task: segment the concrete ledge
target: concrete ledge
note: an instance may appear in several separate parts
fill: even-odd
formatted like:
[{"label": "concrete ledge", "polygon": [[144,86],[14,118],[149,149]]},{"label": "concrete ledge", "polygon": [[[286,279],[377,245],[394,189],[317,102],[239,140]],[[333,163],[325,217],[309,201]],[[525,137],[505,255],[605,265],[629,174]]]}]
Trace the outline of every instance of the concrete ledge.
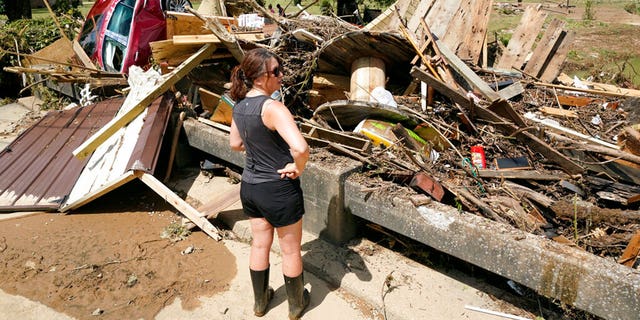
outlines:
[{"label": "concrete ledge", "polygon": [[345,206],[352,214],[381,225],[451,255],[513,280],[534,290],[541,294],[607,319],[638,319],[640,315],[640,272],[578,249],[559,244],[550,240],[524,232],[507,225],[498,223],[470,213],[459,213],[455,208],[435,202],[427,206],[415,207],[409,200],[368,194],[360,191],[364,187],[348,178],[345,185]]},{"label": "concrete ledge", "polygon": [[[416,208],[408,199],[390,198],[385,193],[360,192],[365,187],[349,177],[359,168],[358,162],[341,162],[340,166],[323,161],[311,162],[302,180],[306,211],[304,230],[334,243],[349,240],[355,233],[354,215],[383,226],[446,253],[510,279],[530,288],[541,294],[607,319],[638,319],[640,307],[640,272],[575,248],[569,247],[469,213],[459,213],[455,208],[435,202],[429,205]],[[189,118],[184,125],[190,145],[233,164],[243,167],[244,155],[230,150],[228,143],[228,134]]]}]

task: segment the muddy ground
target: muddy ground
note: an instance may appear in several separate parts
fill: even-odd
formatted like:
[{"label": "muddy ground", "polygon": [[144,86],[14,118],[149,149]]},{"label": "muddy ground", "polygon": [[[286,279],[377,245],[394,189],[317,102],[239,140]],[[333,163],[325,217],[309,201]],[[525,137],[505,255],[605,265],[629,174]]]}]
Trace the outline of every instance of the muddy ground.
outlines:
[{"label": "muddy ground", "polygon": [[[198,306],[198,297],[206,297],[227,289],[228,284],[236,274],[235,258],[225,247],[223,243],[214,241],[202,231],[188,235],[188,241],[177,241],[181,234],[180,219],[166,202],[142,185],[134,183],[117,190],[68,215],[56,214],[37,214],[0,222],[0,288],[7,293],[23,296],[79,319],[88,319],[95,313],[103,313],[100,319],[151,319],[164,307],[173,303],[179,297],[185,310]],[[216,260],[215,268],[210,264]]]}]

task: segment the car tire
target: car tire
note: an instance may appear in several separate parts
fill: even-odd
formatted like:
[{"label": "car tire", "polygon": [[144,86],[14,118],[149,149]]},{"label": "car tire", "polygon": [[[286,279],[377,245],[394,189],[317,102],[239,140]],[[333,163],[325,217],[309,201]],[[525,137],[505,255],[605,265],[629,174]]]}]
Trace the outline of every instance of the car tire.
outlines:
[{"label": "car tire", "polygon": [[185,6],[193,7],[190,1],[188,0],[164,0],[162,1],[163,11],[165,11],[186,12]]}]

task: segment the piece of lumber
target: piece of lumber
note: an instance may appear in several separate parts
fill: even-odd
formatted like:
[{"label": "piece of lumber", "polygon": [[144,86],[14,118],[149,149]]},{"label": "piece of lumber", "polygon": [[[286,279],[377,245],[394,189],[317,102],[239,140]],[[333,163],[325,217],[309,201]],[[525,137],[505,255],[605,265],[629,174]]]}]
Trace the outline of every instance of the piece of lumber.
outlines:
[{"label": "piece of lumber", "polygon": [[170,73],[166,75],[163,82],[156,84],[149,88],[148,93],[137,102],[131,109],[124,113],[117,116],[99,130],[81,145],[73,151],[74,156],[82,159],[89,155],[101,144],[118,130],[126,125],[136,117],[154,100],[165,92],[198,65],[215,50],[215,46],[209,45],[205,45],[195,54],[190,58],[184,62]]},{"label": "piece of lumber", "polygon": [[228,190],[220,194],[216,194],[216,196],[208,202],[204,204],[197,209],[199,213],[206,217],[208,220],[216,218],[219,213],[234,204],[240,201],[240,190],[241,184],[237,183],[231,186]]},{"label": "piece of lumber", "polygon": [[[541,5],[535,6],[527,6],[520,21],[507,45],[506,51],[502,55],[497,62],[495,68],[509,70],[512,68],[520,69],[524,63],[527,56],[531,50],[536,39],[548,14],[543,10],[541,10]],[[542,45],[548,45],[546,43]]]},{"label": "piece of lumber", "polygon": [[524,93],[525,89],[521,82],[517,81],[512,84],[498,91],[498,93],[502,99],[506,100],[510,100],[512,98],[520,95]]},{"label": "piece of lumber", "polygon": [[435,43],[439,48],[442,55],[442,58],[446,60],[449,66],[450,66],[461,76],[475,89],[481,93],[490,103],[501,98],[499,94],[495,91],[481,78],[448,48],[440,40],[436,40]]},{"label": "piece of lumber", "polygon": [[185,8],[197,17],[205,22],[205,27],[215,34],[238,62],[242,62],[244,58],[244,52],[237,40],[235,36],[227,31],[226,27],[220,23],[218,19],[203,16],[193,9],[189,7]]},{"label": "piece of lumber", "polygon": [[98,70],[97,69],[97,67],[93,63],[90,58],[81,46],[77,40],[73,40],[72,47],[75,54],[78,59],[82,62],[85,67]]},{"label": "piece of lumber", "polygon": [[446,188],[457,196],[466,200],[479,208],[486,216],[495,220],[496,221],[508,224],[506,220],[499,215],[486,203],[480,199],[474,196],[473,194],[462,187],[455,187],[448,184],[444,184]]},{"label": "piece of lumber", "polygon": [[[608,84],[599,83],[585,80],[580,80],[583,84],[592,88],[594,92],[601,93],[604,95],[608,95],[601,92],[605,92],[613,95],[629,97],[640,97],[640,90],[624,88],[619,87],[614,85]],[[570,77],[562,72],[557,78],[560,83],[571,88],[570,86],[574,84],[574,80]]]},{"label": "piece of lumber", "polygon": [[592,176],[584,176],[585,180],[588,181],[592,191],[605,191],[609,192],[614,193],[622,197],[627,198],[627,202],[634,197],[640,194],[640,186],[627,184],[619,182],[615,182],[610,180]]},{"label": "piece of lumber", "polygon": [[552,181],[566,179],[570,178],[567,174],[545,174],[535,170],[516,170],[506,169],[498,170],[482,169],[478,169],[478,176],[482,178],[495,178],[514,179],[531,180]]},{"label": "piece of lumber", "polygon": [[504,181],[501,187],[508,189],[511,192],[524,197],[541,205],[547,208],[551,207],[555,201],[555,200],[539,192],[533,190],[525,186],[516,183],[511,181]]},{"label": "piece of lumber", "polygon": [[221,96],[204,88],[200,87],[199,86],[198,91],[198,92],[202,106],[203,109],[212,113],[213,115],[213,112],[217,106],[220,100]]},{"label": "piece of lumber", "polygon": [[573,30],[568,31],[563,31],[561,36],[558,42],[557,48],[546,67],[542,73],[539,78],[541,82],[553,82],[560,73],[564,65],[567,56],[571,48],[573,42],[576,36],[576,32]]},{"label": "piece of lumber", "polygon": [[[209,29],[204,26],[204,21],[190,13],[182,12],[168,11],[166,14],[166,23],[167,21],[166,31],[167,39],[170,39],[178,35],[203,35],[213,33]],[[230,17],[201,13],[201,16],[213,19],[217,19],[221,24],[228,27],[237,25],[237,21],[235,17]]]},{"label": "piece of lumber", "polygon": [[562,126],[553,120],[547,119],[540,119],[531,114],[525,114],[525,118],[531,121],[545,126],[546,127],[571,136],[577,138],[606,147],[616,150],[620,150],[620,147],[614,144],[583,134],[579,132]]},{"label": "piece of lumber", "polygon": [[166,186],[152,175],[144,172],[145,171],[134,170],[139,179],[148,186],[155,192],[173,206],[201,229],[215,240],[221,240],[222,238],[218,229],[207,220],[207,218],[181,198],[178,196]]},{"label": "piece of lumber", "polygon": [[329,142],[328,145],[329,149],[343,154],[344,155],[352,157],[354,159],[371,166],[377,167],[377,165],[367,158],[363,156],[358,153],[351,150],[339,144],[333,142]]},{"label": "piece of lumber", "polygon": [[[222,44],[221,40],[217,36],[213,34],[207,34],[205,35],[179,35],[173,36],[172,40],[175,45],[190,45],[197,44],[201,45],[207,43]],[[261,33],[245,33],[241,34],[235,34],[236,38],[241,40],[253,42],[263,40],[265,36]]]},{"label": "piece of lumber", "polygon": [[622,264],[629,267],[633,267],[640,253],[640,230],[638,230],[632,237],[627,246],[618,260],[618,263]]},{"label": "piece of lumber", "polygon": [[556,44],[561,36],[566,23],[565,21],[555,18],[554,18],[548,26],[542,38],[538,42],[536,47],[533,51],[531,57],[527,63],[523,72],[536,78],[539,78],[549,63],[557,48]]},{"label": "piece of lumber", "polygon": [[226,132],[230,132],[230,126],[229,126],[219,123],[200,117],[198,117],[198,121],[206,124],[221,130]]},{"label": "piece of lumber", "polygon": [[577,118],[578,116],[576,112],[572,110],[568,110],[559,108],[549,107],[542,107],[538,109],[538,110],[544,114],[549,115],[565,118]]},{"label": "piece of lumber", "polygon": [[537,86],[541,86],[569,91],[577,92],[581,92],[599,95],[605,96],[620,97],[632,97],[636,96],[640,97],[640,93],[636,93],[631,91],[620,88],[620,90],[616,91],[611,91],[591,89],[586,89],[568,86],[562,85],[553,84],[545,82],[533,82],[533,84]]}]

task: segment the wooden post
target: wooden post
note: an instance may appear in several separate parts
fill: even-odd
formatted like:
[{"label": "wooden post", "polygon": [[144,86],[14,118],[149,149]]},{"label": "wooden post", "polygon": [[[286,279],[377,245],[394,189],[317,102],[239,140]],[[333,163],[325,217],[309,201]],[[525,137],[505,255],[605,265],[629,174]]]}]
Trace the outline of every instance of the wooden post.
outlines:
[{"label": "wooden post", "polygon": [[386,78],[385,73],[385,65],[382,59],[371,57],[364,57],[356,59],[352,64],[351,69],[350,94],[349,100],[370,101],[371,91],[378,86],[384,87]]}]

